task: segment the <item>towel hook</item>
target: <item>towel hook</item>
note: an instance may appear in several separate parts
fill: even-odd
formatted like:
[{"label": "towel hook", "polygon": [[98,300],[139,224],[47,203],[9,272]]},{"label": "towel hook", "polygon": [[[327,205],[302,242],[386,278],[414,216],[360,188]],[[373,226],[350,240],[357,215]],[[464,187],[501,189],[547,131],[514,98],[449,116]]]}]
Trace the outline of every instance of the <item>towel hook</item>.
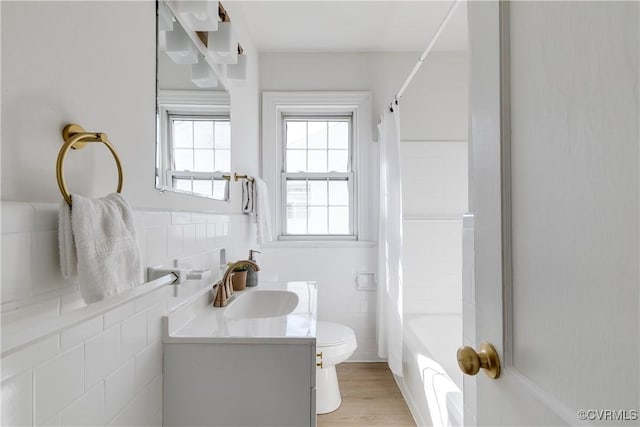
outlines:
[{"label": "towel hook", "polygon": [[121,161],[115,149],[108,139],[106,133],[97,133],[87,132],[80,126],[76,124],[69,124],[64,127],[62,133],[65,143],[60,150],[57,158],[56,171],[58,186],[66,202],[72,206],[72,201],[64,177],[64,159],[70,149],[83,149],[88,142],[100,142],[107,146],[115,160],[118,172],[118,181],[117,192],[121,194],[123,183],[123,174]]}]

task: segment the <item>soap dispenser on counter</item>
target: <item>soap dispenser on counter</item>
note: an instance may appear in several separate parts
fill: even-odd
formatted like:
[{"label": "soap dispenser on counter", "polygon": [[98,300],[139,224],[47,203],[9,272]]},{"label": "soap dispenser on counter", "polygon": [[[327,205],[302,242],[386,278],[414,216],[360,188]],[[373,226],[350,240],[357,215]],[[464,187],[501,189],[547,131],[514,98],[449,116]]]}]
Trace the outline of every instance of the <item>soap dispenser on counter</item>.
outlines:
[{"label": "soap dispenser on counter", "polygon": [[[258,272],[251,269],[250,268],[247,272],[246,285],[248,287],[254,287],[258,285]],[[249,258],[247,258],[251,261],[256,262],[255,255],[261,253],[261,252],[252,249],[250,250],[249,251]]]}]

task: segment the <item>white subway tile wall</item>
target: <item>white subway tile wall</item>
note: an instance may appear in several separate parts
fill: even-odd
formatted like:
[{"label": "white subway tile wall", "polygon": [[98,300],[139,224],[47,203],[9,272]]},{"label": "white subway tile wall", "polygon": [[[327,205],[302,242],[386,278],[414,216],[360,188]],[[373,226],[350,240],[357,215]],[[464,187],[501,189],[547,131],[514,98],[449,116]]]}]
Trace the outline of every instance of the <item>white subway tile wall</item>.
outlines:
[{"label": "white subway tile wall", "polygon": [[462,307],[462,217],[468,208],[468,144],[464,141],[404,141],[401,145],[403,190],[403,209],[404,213],[403,232],[403,310],[405,314],[461,313]]},{"label": "white subway tile wall", "polygon": [[[57,230],[57,206],[53,204],[36,204],[1,202],[2,216],[2,321],[5,328],[17,324],[28,329],[39,327],[45,322],[55,323],[85,310],[87,316],[24,345],[2,349],[1,393],[2,397],[2,425],[77,426],[162,426],[162,362],[161,317],[191,294],[209,284],[187,282],[176,299],[170,286],[163,286],[145,294],[119,300],[96,311],[88,311],[72,281],[62,280],[58,265]],[[249,247],[247,216],[176,212],[136,212],[137,235],[145,265],[172,266],[174,258],[180,258],[180,264],[199,269],[213,269],[214,279],[219,273],[220,249],[225,247],[228,254],[236,258],[245,257]],[[229,239],[230,227],[234,230],[234,239]]]},{"label": "white subway tile wall", "polygon": [[34,395],[34,422],[38,423],[48,419],[83,395],[85,388],[85,372],[84,365],[85,353],[83,345],[79,345],[70,350],[59,355],[53,359],[34,369],[34,376],[33,381],[35,390]]},{"label": "white subway tile wall", "polygon": [[105,414],[107,421],[111,420],[126,407],[127,403],[131,401],[135,395],[135,360],[133,357],[111,375],[105,379]]},{"label": "white subway tile wall", "polygon": [[121,348],[122,343],[120,325],[116,325],[99,334],[85,342],[85,368],[86,370],[85,383],[86,388],[89,388],[109,375],[117,369],[122,364],[121,355],[123,352]]},{"label": "white subway tile wall", "polygon": [[66,426],[75,426],[79,427],[94,426],[100,426],[105,424],[105,396],[104,383],[100,383],[88,391],[79,399],[62,411],[62,424]]},{"label": "white subway tile wall", "polygon": [[356,335],[358,346],[350,361],[379,361],[376,340],[376,292],[357,291],[356,276],[358,272],[376,272],[377,248],[373,247],[354,247],[312,248],[272,247],[264,248],[257,261],[262,267],[259,277],[285,281],[308,280],[316,281],[318,286],[318,320],[337,322],[352,328]]},{"label": "white subway tile wall", "polygon": [[33,371],[26,371],[2,382],[0,391],[2,398],[2,417],[1,421],[3,426],[15,426],[32,425],[33,406],[32,389],[33,381],[32,379]]},{"label": "white subway tile wall", "polygon": [[72,327],[61,332],[60,337],[60,346],[61,350],[65,350],[83,342],[84,340],[92,337],[103,331],[104,323],[103,317],[99,316],[85,321],[76,326]]},{"label": "white subway tile wall", "polygon": [[2,381],[12,376],[31,369],[35,366],[39,365],[53,358],[58,354],[60,349],[58,335],[40,340],[34,344],[14,352],[7,356],[2,358]]}]

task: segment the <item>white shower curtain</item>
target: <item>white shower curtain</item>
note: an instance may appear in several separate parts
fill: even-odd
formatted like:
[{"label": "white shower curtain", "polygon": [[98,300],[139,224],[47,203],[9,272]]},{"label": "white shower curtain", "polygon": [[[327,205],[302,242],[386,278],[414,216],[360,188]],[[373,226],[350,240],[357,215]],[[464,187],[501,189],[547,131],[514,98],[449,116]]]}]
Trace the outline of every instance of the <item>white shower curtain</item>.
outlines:
[{"label": "white shower curtain", "polygon": [[402,195],[400,159],[400,127],[399,106],[394,102],[393,111],[387,109],[383,114],[378,128],[379,134],[379,157],[380,171],[379,218],[377,312],[377,337],[379,358],[387,358],[391,372],[402,377],[402,341],[403,337],[402,316]]}]

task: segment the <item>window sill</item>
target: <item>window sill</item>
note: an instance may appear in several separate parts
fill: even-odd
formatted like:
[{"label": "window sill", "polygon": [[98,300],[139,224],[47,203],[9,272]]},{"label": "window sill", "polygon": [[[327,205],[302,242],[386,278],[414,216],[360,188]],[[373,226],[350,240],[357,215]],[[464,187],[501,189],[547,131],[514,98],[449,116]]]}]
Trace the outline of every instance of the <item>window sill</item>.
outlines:
[{"label": "window sill", "polygon": [[278,241],[267,242],[260,245],[264,248],[371,248],[377,245],[377,241],[366,241],[362,240],[358,241],[352,240],[333,241],[321,240],[280,240]]}]

